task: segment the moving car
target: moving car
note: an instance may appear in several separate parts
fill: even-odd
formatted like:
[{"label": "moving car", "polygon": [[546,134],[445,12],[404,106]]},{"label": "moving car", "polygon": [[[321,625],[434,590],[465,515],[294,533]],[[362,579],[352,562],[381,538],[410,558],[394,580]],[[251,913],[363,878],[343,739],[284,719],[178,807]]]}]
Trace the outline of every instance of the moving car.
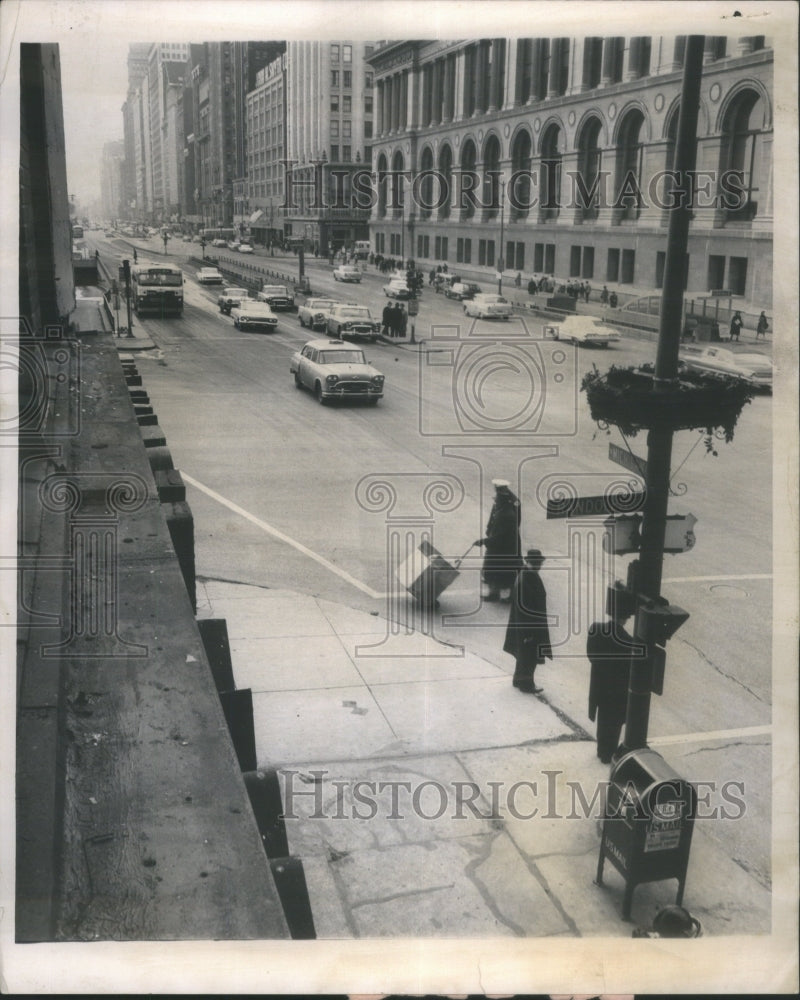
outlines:
[{"label": "moving car", "polygon": [[237,306],[243,301],[249,298],[249,294],[247,289],[239,287],[224,287],[218,298],[218,304],[220,311],[224,314],[230,314],[232,307]]},{"label": "moving car", "polygon": [[264,284],[261,290],[257,295],[257,300],[267,302],[274,310],[290,310],[294,308],[294,300],[293,296],[284,285],[274,285]]},{"label": "moving car", "polygon": [[238,250],[239,244],[238,240],[230,240],[225,244],[229,250]]},{"label": "moving car", "polygon": [[235,327],[240,330],[261,329],[272,331],[277,327],[278,319],[268,304],[256,300],[248,299],[242,301],[239,305],[231,309],[231,315]]},{"label": "moving car", "polygon": [[383,290],[387,297],[399,299],[407,299],[411,298],[412,293],[405,278],[391,278],[388,284],[383,286]]},{"label": "moving car", "polygon": [[436,293],[441,293],[445,291],[455,283],[459,282],[459,279],[457,275],[449,273],[437,273],[434,280],[434,288]]},{"label": "moving car", "polygon": [[313,329],[326,329],[328,317],[331,310],[337,303],[335,299],[319,298],[310,298],[298,307],[298,318],[301,326],[308,326]]},{"label": "moving car", "polygon": [[766,392],[772,392],[773,372],[773,363],[767,356],[757,353],[738,353],[729,349],[710,346],[691,345],[680,348],[679,360],[688,370],[728,375],[739,379]]},{"label": "moving car", "polygon": [[222,275],[218,269],[213,267],[201,267],[197,273],[197,281],[202,284],[223,284],[224,280]]},{"label": "moving car", "polygon": [[444,290],[446,297],[461,300],[470,299],[481,293],[481,288],[476,282],[462,282],[455,282],[449,287],[445,287]]},{"label": "moving car", "polygon": [[613,328],[606,325],[598,318],[588,315],[574,315],[567,317],[558,324],[549,324],[544,326],[544,334],[558,340],[570,341],[575,344],[608,347],[610,343],[617,342],[621,339],[619,333]]},{"label": "moving car", "polygon": [[367,339],[371,342],[375,342],[380,329],[380,323],[372,318],[369,308],[365,306],[340,303],[336,303],[332,308],[327,321],[327,332],[339,338],[350,337]]},{"label": "moving car", "polygon": [[366,399],[374,406],[382,396],[385,376],[367,362],[362,350],[340,340],[318,339],[309,342],[291,357],[290,366],[297,387],[310,389],[321,404],[331,399],[355,398]]},{"label": "moving car", "polygon": [[226,240],[219,238],[217,238],[212,241],[212,247],[221,248],[226,248],[228,244]]},{"label": "moving car", "polygon": [[237,249],[239,253],[246,254],[251,254],[255,252],[252,245],[248,243],[243,242],[238,245]]},{"label": "moving car", "polygon": [[500,318],[507,320],[512,315],[513,307],[503,296],[497,294],[481,293],[464,303],[464,311],[466,315],[481,318]]},{"label": "moving car", "polygon": [[360,269],[352,265],[341,264],[332,271],[334,280],[346,282],[353,282],[360,283],[362,279],[362,273]]}]

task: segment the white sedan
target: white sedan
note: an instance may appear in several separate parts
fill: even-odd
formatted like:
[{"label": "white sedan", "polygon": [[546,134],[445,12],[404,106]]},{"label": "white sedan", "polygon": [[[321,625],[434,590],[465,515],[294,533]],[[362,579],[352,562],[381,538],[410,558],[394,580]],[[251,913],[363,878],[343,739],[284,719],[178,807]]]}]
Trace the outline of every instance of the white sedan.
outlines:
[{"label": "white sedan", "polygon": [[335,268],[332,273],[335,281],[350,282],[360,283],[362,279],[362,272],[357,266],[342,264]]},{"label": "white sedan", "polygon": [[558,340],[570,341],[575,344],[608,347],[610,343],[617,343],[621,338],[618,332],[613,328],[606,325],[598,318],[588,315],[575,315],[567,317],[557,324],[544,325],[544,333]]},{"label": "white sedan", "polygon": [[244,300],[236,307],[232,308],[230,315],[236,328],[240,330],[261,329],[268,331],[274,331],[278,323],[278,318],[267,303],[255,300]]},{"label": "white sedan", "polygon": [[237,249],[240,254],[254,254],[254,249],[251,244],[247,243],[242,243],[238,245]]},{"label": "white sedan", "polygon": [[477,294],[471,299],[464,302],[464,311],[466,315],[481,318],[501,318],[507,321],[513,312],[512,304],[500,294]]},{"label": "white sedan", "polygon": [[224,280],[223,276],[217,268],[211,267],[201,267],[197,273],[197,281],[202,284],[223,284]]},{"label": "white sedan", "polygon": [[734,377],[766,392],[772,392],[773,374],[773,364],[769,357],[758,353],[737,353],[728,349],[709,346],[705,347],[693,345],[682,347],[679,354],[679,360],[689,370],[727,375]]},{"label": "white sedan", "polygon": [[309,342],[290,359],[290,369],[297,387],[310,389],[321,404],[333,399],[364,399],[374,406],[382,396],[385,379],[384,375],[368,363],[361,349],[338,340],[318,339]]},{"label": "white sedan", "polygon": [[328,317],[333,307],[338,302],[334,299],[322,298],[309,298],[298,307],[298,319],[301,326],[313,329],[326,329]]}]

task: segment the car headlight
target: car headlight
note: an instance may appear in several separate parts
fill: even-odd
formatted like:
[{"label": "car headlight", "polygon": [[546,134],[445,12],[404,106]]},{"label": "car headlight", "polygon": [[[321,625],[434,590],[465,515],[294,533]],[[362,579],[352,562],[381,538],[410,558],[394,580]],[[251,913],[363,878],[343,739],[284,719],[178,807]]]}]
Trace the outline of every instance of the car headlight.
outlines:
[{"label": "car headlight", "polygon": [[336,375],[331,375],[326,376],[326,383],[329,385],[334,385],[340,378]]},{"label": "car headlight", "polygon": [[383,385],[385,378],[383,375],[377,375],[373,376],[371,380],[374,385],[379,386]]}]

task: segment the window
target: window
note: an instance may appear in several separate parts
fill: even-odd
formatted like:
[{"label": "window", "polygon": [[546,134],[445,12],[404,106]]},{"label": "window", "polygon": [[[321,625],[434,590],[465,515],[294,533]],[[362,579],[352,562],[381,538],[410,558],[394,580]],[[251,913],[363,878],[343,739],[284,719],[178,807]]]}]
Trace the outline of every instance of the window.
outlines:
[{"label": "window", "polygon": [[346,70],[343,73],[343,86],[346,88],[351,88],[352,84],[352,71]]},{"label": "window", "polygon": [[581,277],[585,279],[590,279],[594,277],[594,246],[583,246],[583,257],[581,271]]},{"label": "window", "polygon": [[478,261],[479,265],[494,266],[495,260],[495,244],[494,240],[479,240],[479,246]]},{"label": "window", "polygon": [[729,218],[750,222],[757,213],[762,167],[762,132],[765,120],[765,109],[761,96],[750,89],[740,95],[726,116],[723,132],[723,140],[721,153],[723,169],[729,174],[726,187],[732,190],[733,194],[724,196]]},{"label": "window", "polygon": [[581,263],[581,247],[573,245],[570,249],[570,260],[569,277],[577,277],[580,275]]},{"label": "window", "polygon": [[352,122],[349,120],[345,120],[342,124],[342,136],[346,138],[351,137],[352,133]]},{"label": "window", "polygon": [[606,281],[617,282],[619,279],[619,271],[620,251],[616,248],[608,248]]},{"label": "window", "polygon": [[330,123],[330,134],[332,138],[339,138],[339,122],[336,120],[332,120]]},{"label": "window", "polygon": [[626,249],[622,251],[622,266],[621,283],[629,284],[633,284],[634,280],[635,264],[635,251],[631,249]]},{"label": "window", "polygon": [[364,121],[364,138],[367,139],[372,138],[373,134],[373,123],[370,121]]},{"label": "window", "polygon": [[331,145],[331,162],[339,162],[339,148],[338,144],[336,145]]},{"label": "window", "polygon": [[338,94],[332,94],[330,108],[331,112],[339,112],[340,108],[340,99]]},{"label": "window", "polygon": [[429,258],[430,254],[430,239],[428,235],[418,234],[417,252],[417,256],[421,258]]},{"label": "window", "polygon": [[352,63],[352,45],[344,45],[342,48],[342,57],[344,63]]},{"label": "window", "polygon": [[352,109],[352,97],[349,95],[344,95],[342,108],[345,113],[351,113]]},{"label": "window", "polygon": [[745,296],[746,292],[747,266],[748,260],[744,257],[729,257],[728,266],[729,275],[728,279],[729,291],[736,296]]},{"label": "window", "polygon": [[434,255],[436,260],[447,260],[448,256],[448,237],[439,237],[438,235],[435,239],[435,250]]},{"label": "window", "polygon": [[339,70],[331,70],[331,87],[339,87]]},{"label": "window", "polygon": [[723,290],[724,286],[725,262],[725,257],[721,255],[709,255],[708,262],[707,291]]},{"label": "window", "polygon": [[338,44],[331,44],[330,49],[330,58],[332,62],[339,62],[340,48]]},{"label": "window", "polygon": [[364,108],[365,114],[373,114],[373,98],[371,94],[365,96],[364,103]]},{"label": "window", "polygon": [[350,145],[343,145],[342,150],[342,156],[343,162],[350,162],[352,158],[352,149]]}]

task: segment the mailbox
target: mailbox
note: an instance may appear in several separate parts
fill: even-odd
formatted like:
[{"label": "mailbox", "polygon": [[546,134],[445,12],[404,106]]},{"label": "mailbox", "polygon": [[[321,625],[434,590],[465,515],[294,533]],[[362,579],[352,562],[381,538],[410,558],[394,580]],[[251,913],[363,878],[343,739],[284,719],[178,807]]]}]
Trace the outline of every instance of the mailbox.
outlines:
[{"label": "mailbox", "polygon": [[622,917],[629,921],[634,890],[638,884],[675,878],[678,882],[676,902],[679,906],[683,899],[697,797],[694,787],[674,771],[658,753],[648,747],[625,753],[616,763],[612,770],[606,799],[596,883],[601,886],[604,864],[607,857],[626,881]]}]

